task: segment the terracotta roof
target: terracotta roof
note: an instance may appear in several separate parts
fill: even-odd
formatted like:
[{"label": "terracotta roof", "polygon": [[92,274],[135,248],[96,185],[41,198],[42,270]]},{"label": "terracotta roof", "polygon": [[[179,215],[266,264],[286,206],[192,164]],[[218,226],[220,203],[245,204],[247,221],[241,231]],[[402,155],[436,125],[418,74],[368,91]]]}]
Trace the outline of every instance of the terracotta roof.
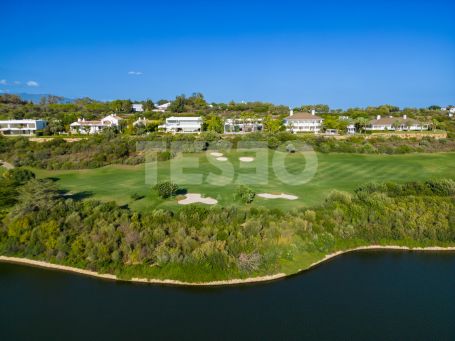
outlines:
[{"label": "terracotta roof", "polygon": [[392,125],[396,122],[400,122],[398,123],[403,124],[405,123],[409,125],[415,124],[419,124],[420,123],[416,120],[411,118],[395,117],[383,117],[383,118],[371,120],[369,123],[371,125]]},{"label": "terracotta roof", "polygon": [[311,113],[303,112],[298,112],[296,113],[295,113],[291,116],[286,117],[287,120],[322,120],[322,118],[316,115],[312,115]]}]

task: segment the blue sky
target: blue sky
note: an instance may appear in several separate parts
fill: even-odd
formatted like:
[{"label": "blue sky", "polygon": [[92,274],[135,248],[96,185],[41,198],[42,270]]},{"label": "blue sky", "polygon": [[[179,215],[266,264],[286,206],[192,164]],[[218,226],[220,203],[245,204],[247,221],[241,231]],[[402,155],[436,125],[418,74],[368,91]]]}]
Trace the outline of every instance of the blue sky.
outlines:
[{"label": "blue sky", "polygon": [[45,1],[3,0],[0,15],[1,40],[0,55],[0,90],[12,92],[50,93],[71,97],[87,96],[102,100],[120,98],[143,99],[172,98],[181,93],[203,92],[208,100],[218,102],[259,100],[294,106],[303,104],[324,103],[337,107],[377,105],[387,103],[402,106],[419,106],[455,104],[455,1],[273,1],[227,1],[220,3],[213,1]]}]

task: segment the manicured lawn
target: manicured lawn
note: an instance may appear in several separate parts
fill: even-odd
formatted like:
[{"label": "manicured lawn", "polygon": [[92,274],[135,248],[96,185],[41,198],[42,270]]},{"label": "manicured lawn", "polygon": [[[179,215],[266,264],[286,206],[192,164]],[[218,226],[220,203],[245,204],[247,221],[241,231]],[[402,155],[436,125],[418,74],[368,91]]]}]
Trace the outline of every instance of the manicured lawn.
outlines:
[{"label": "manicured lawn", "polygon": [[[316,173],[310,181],[304,184],[294,184],[303,177],[298,174],[305,168],[306,160],[302,154],[287,154],[285,160],[286,171],[290,173],[283,177],[287,183],[283,183],[275,174],[272,162],[273,153],[261,155],[250,152],[231,152],[225,154],[228,158],[227,162],[218,161],[213,157],[206,153],[180,155],[171,161],[159,162],[156,167],[151,167],[152,173],[155,169],[160,180],[169,179],[171,164],[174,171],[184,166],[183,175],[175,175],[174,181],[189,192],[200,193],[217,199],[221,205],[240,204],[235,198],[235,192],[243,178],[258,193],[284,193],[299,196],[298,200],[291,201],[283,199],[264,199],[257,197],[252,205],[273,208],[289,209],[301,206],[318,205],[333,190],[351,191],[360,185],[370,181],[394,181],[401,182],[441,178],[455,178],[455,153],[423,154],[393,155],[325,154],[317,154],[318,161]],[[34,169],[38,176],[56,178],[60,187],[73,193],[79,193],[83,196],[104,200],[114,200],[121,205],[128,204],[132,209],[145,210],[156,208],[177,208],[176,199],[165,200],[159,199],[152,189],[152,184],[146,182],[146,174],[150,177],[150,172],[145,172],[145,165],[133,166],[113,165],[93,170],[47,171]],[[250,163],[239,162],[238,156],[256,156],[255,162]],[[202,175],[202,180],[191,181],[188,174]],[[135,193],[145,197],[135,201],[130,196]],[[197,168],[190,159],[200,163]],[[263,183],[250,183],[262,179]],[[218,167],[224,167],[224,173]],[[215,179],[215,175],[224,176]],[[258,169],[248,168],[258,166]]]}]

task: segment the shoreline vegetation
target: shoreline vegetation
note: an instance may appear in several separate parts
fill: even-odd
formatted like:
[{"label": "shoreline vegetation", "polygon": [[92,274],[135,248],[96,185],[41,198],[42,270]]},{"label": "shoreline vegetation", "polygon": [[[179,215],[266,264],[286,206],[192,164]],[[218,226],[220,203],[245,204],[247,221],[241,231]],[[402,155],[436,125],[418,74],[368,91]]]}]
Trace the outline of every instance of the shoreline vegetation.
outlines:
[{"label": "shoreline vegetation", "polygon": [[301,207],[286,211],[276,208],[257,207],[185,205],[178,210],[158,208],[142,212],[118,205],[115,201],[107,202],[70,197],[61,192],[53,181],[36,179],[35,174],[26,169],[16,168],[2,175],[0,185],[0,255],[50,262],[49,266],[106,278],[165,284],[202,285],[224,285],[273,280],[311,267],[323,260],[363,245],[377,245],[415,248],[420,247],[455,247],[455,181],[447,179],[403,183],[367,183],[355,189],[352,193],[332,191],[320,205],[311,208]]},{"label": "shoreline vegetation", "polygon": [[455,252],[455,246],[441,247],[442,246],[420,247],[411,247],[395,245],[367,245],[334,252],[326,255],[321,259],[312,263],[308,266],[297,270],[297,272],[287,274],[283,273],[240,279],[236,279],[202,282],[190,282],[167,279],[156,279],[140,278],[134,277],[130,279],[122,279],[113,274],[103,273],[99,273],[94,271],[63,265],[25,258],[4,256],[0,256],[0,263],[11,263],[67,272],[103,279],[126,282],[179,286],[224,286],[250,284],[264,282],[268,282],[296,275],[314,268],[338,256],[352,252],[368,250],[383,250],[404,251],[417,252],[415,251],[432,252]]}]

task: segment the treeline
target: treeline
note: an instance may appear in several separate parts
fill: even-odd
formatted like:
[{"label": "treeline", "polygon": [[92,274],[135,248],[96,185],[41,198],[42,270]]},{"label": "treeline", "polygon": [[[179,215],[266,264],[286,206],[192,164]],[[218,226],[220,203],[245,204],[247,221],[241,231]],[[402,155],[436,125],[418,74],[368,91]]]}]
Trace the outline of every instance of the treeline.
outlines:
[{"label": "treeline", "polygon": [[305,257],[315,259],[321,255],[354,246],[383,243],[410,245],[455,245],[455,182],[447,180],[399,185],[395,184],[371,184],[363,186],[354,193],[334,192],[328,196],[323,205],[310,209],[303,208],[287,212],[276,209],[255,208],[186,206],[175,212],[159,209],[144,213],[137,213],[115,204],[91,200],[79,201],[58,191],[51,180],[37,180],[32,177],[22,185],[9,185],[3,178],[1,186],[13,186],[18,194],[15,203],[9,203],[0,226],[0,254],[31,258],[130,277],[169,278],[190,281],[204,281],[269,274],[285,271],[282,264],[287,264],[287,269],[298,269]]}]

